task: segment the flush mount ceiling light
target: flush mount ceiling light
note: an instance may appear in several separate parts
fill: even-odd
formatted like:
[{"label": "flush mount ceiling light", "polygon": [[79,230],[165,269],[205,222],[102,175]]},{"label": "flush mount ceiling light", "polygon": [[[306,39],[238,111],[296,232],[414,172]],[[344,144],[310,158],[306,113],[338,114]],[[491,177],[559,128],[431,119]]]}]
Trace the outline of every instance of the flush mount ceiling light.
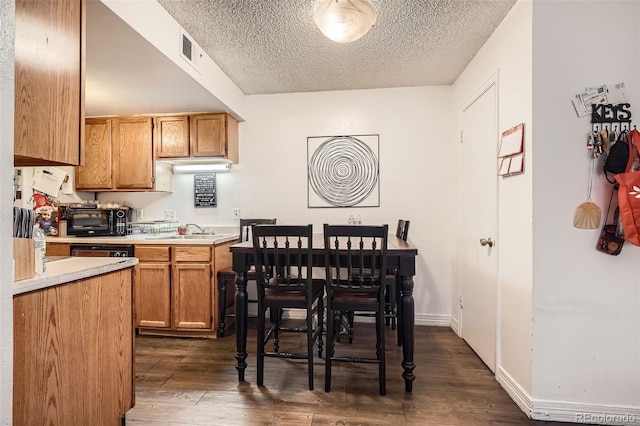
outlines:
[{"label": "flush mount ceiling light", "polygon": [[376,14],[370,3],[366,0],[324,0],[319,5],[315,11],[314,16],[315,23],[324,35],[328,38],[334,41],[344,43],[355,41],[360,38],[368,32],[376,22]]}]

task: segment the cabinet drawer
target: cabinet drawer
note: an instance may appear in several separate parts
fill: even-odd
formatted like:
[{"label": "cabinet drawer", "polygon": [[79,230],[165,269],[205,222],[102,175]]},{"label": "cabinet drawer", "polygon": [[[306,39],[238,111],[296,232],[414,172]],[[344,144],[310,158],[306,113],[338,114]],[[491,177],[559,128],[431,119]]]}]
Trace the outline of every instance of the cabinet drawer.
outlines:
[{"label": "cabinet drawer", "polygon": [[140,261],[162,261],[166,262],[170,261],[170,250],[169,246],[159,246],[139,245],[135,245],[135,257],[139,258]]},{"label": "cabinet drawer", "polygon": [[46,256],[70,256],[70,244],[66,243],[54,243],[46,242]]},{"label": "cabinet drawer", "polygon": [[184,261],[199,262],[211,262],[211,246],[186,246],[174,246],[174,255],[175,261],[180,262]]}]

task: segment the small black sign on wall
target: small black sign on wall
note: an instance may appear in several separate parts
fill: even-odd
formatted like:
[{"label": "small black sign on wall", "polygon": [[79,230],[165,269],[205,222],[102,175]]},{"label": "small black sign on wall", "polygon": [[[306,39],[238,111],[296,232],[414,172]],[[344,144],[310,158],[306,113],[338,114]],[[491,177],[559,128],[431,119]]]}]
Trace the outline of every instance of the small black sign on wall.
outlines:
[{"label": "small black sign on wall", "polygon": [[194,207],[216,207],[217,198],[216,193],[216,173],[204,173],[202,174],[194,174]]}]

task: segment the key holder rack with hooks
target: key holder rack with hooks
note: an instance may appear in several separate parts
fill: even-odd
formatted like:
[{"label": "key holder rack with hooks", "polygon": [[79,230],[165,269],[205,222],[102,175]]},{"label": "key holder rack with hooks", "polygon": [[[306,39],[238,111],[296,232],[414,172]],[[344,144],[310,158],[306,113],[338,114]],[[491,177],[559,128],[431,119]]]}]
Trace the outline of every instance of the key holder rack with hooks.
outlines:
[{"label": "key holder rack with hooks", "polygon": [[611,130],[618,131],[631,130],[632,115],[629,103],[621,103],[617,104],[593,104],[592,106],[591,123],[593,132],[599,132],[602,130]]},{"label": "key holder rack with hooks", "polygon": [[590,150],[592,158],[606,158],[609,152],[610,147],[623,135],[631,131],[632,121],[632,115],[629,103],[620,103],[616,104],[592,104],[591,125],[591,131],[587,136],[587,147]]}]

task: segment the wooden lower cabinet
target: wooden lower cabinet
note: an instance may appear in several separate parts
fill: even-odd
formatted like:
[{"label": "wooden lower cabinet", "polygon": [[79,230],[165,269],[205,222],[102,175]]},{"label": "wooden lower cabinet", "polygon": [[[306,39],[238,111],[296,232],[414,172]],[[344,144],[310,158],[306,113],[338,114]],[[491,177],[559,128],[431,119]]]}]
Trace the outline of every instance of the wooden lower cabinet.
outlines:
[{"label": "wooden lower cabinet", "polygon": [[13,425],[121,425],[126,412],[134,406],[134,340],[132,310],[132,267],[117,271],[15,296],[13,302],[14,344],[13,369]]},{"label": "wooden lower cabinet", "polygon": [[211,330],[212,318],[213,317],[212,306],[211,264],[203,264],[177,263],[173,268],[173,288],[172,299],[173,327],[176,329],[188,329]]},{"label": "wooden lower cabinet", "polygon": [[136,267],[135,290],[135,306],[136,326],[145,327],[168,328],[171,326],[171,309],[170,305],[171,289],[171,268],[170,264],[149,262],[141,262]]},{"label": "wooden lower cabinet", "polygon": [[193,337],[215,337],[218,325],[216,320],[215,285],[216,269],[230,267],[229,246],[238,241],[233,241],[216,246],[196,245],[192,246],[184,245],[135,245],[135,255],[141,262],[136,266],[135,293],[135,324],[140,334],[148,334]]},{"label": "wooden lower cabinet", "polygon": [[56,243],[46,242],[46,256],[70,256],[70,243]]}]

